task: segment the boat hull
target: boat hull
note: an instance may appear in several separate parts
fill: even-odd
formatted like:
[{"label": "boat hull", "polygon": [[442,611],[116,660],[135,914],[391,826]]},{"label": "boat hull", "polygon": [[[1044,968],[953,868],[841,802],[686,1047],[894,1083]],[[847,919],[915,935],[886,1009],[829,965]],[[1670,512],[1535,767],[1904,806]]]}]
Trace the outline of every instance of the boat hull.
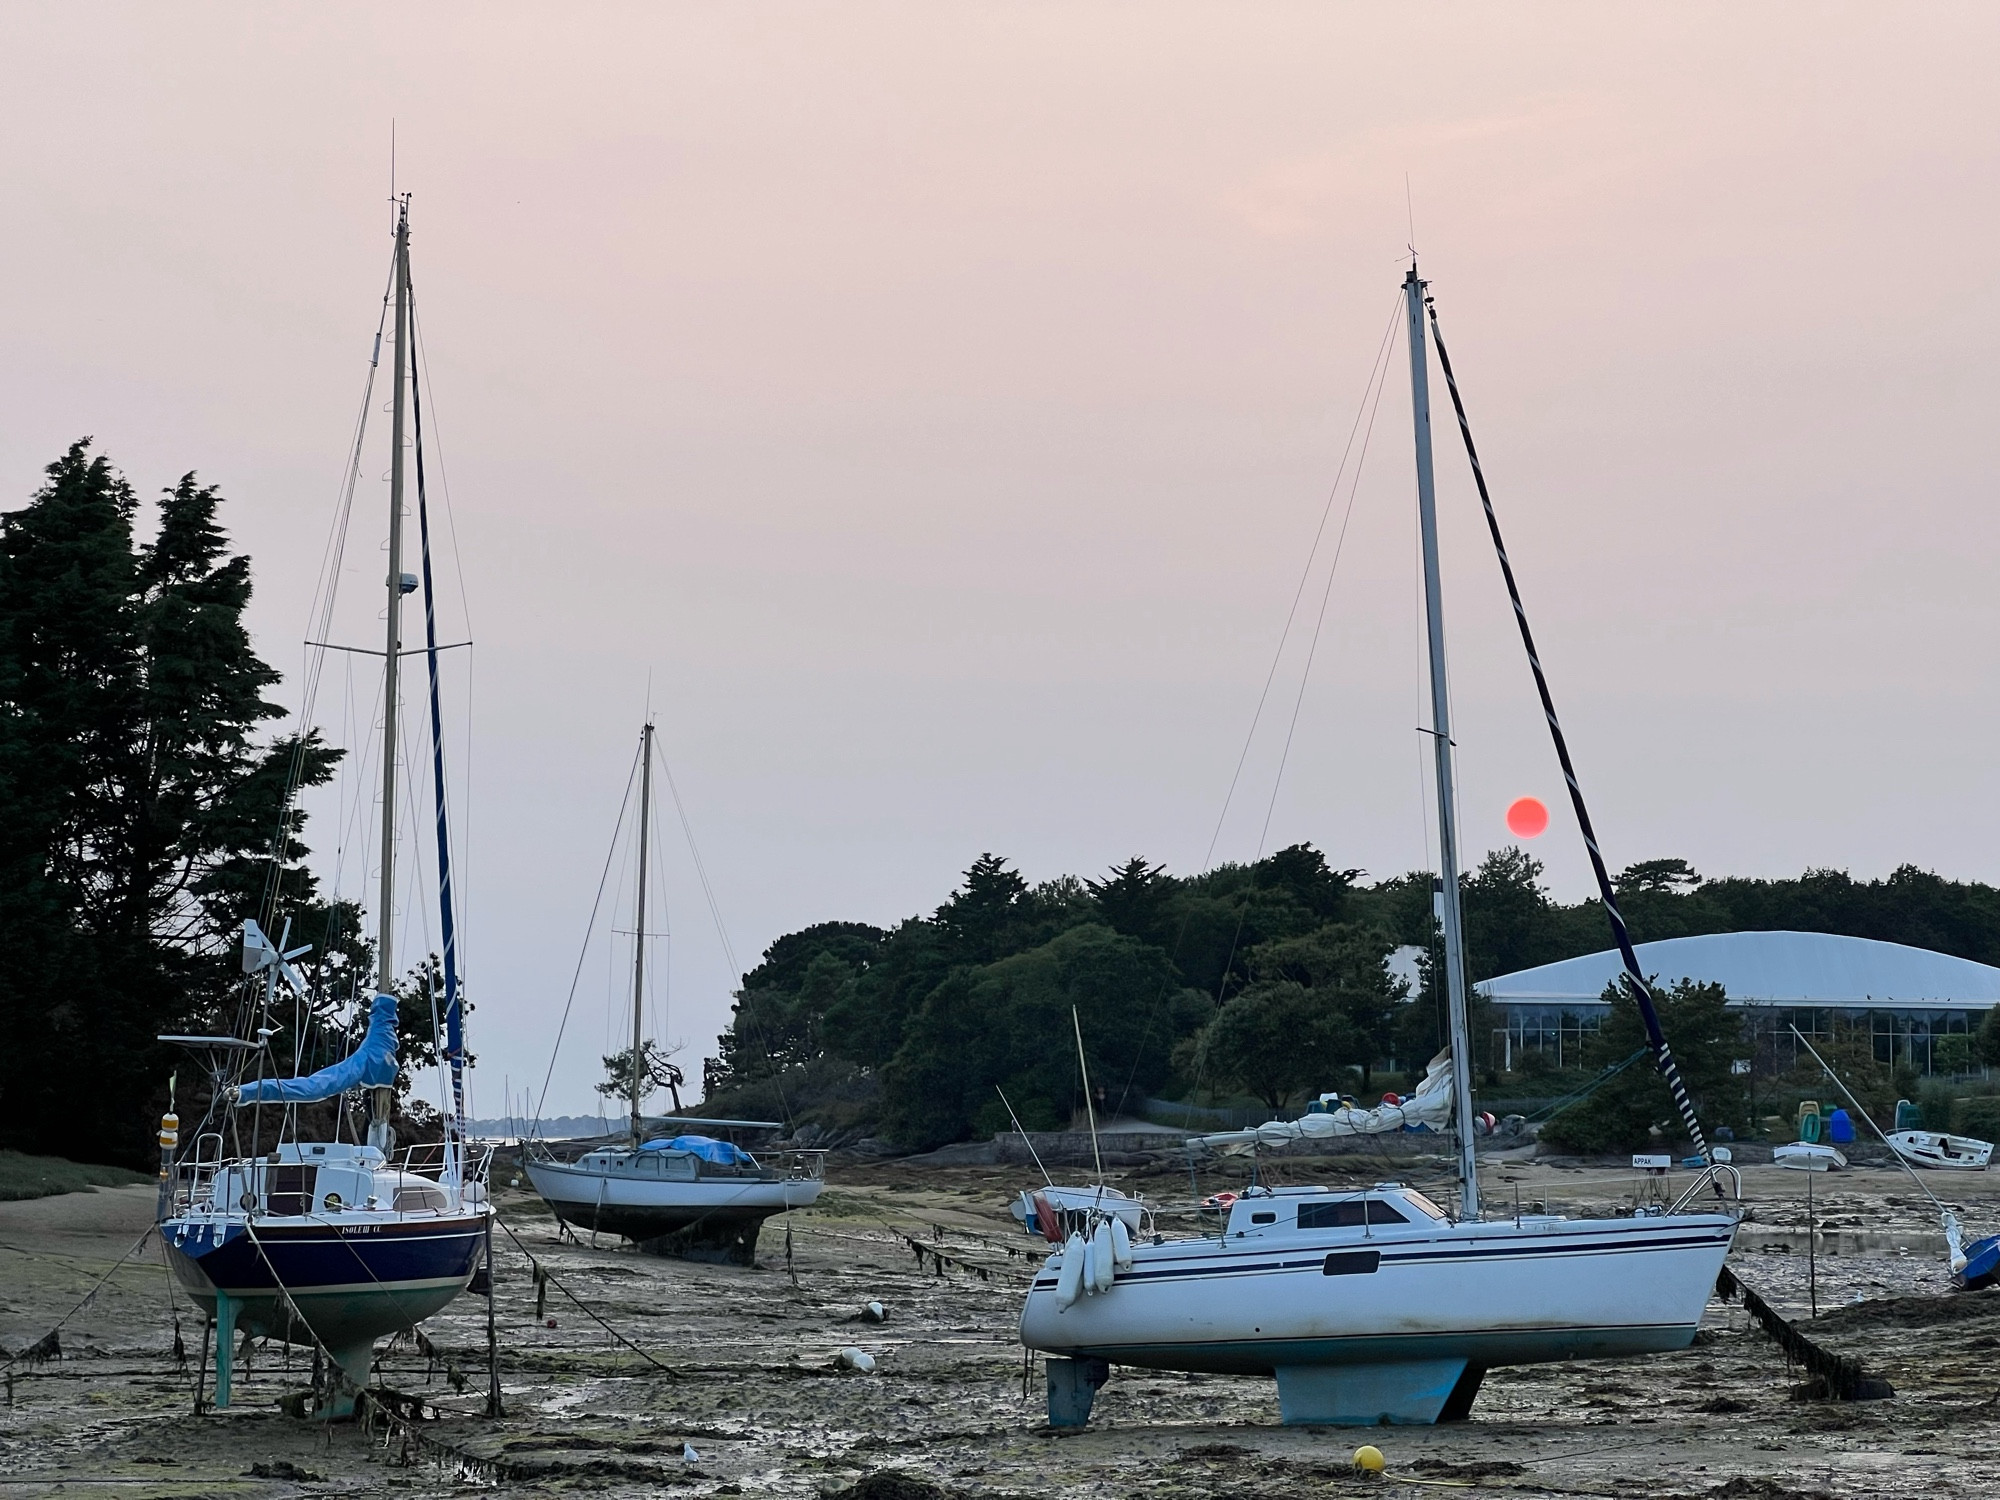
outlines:
[{"label": "boat hull", "polygon": [[[259,1336],[309,1343],[313,1337],[337,1353],[410,1326],[444,1307],[466,1288],[483,1254],[487,1223],[483,1212],[386,1222],[270,1221],[246,1224],[244,1220],[171,1220],[162,1226],[170,1268],[181,1285],[208,1315],[217,1313],[218,1292],[229,1297],[235,1327]],[[300,1329],[286,1305],[287,1298],[308,1327]]]},{"label": "boat hull", "polygon": [[814,1178],[660,1180],[586,1170],[563,1163],[530,1160],[524,1165],[532,1183],[561,1221],[586,1232],[615,1234],[631,1240],[644,1252],[741,1265],[753,1264],[758,1234],[765,1220],[790,1209],[809,1207],[816,1201],[824,1183]]},{"label": "boat hull", "polygon": [[1884,1139],[1900,1157],[1916,1166],[1936,1170],[1983,1171],[1988,1168],[1994,1147],[1992,1143],[1971,1138],[1933,1132],[1912,1130],[1892,1133]]},{"label": "boat hull", "polygon": [[[1440,1224],[1374,1233],[1251,1235],[1135,1247],[1131,1269],[1118,1271],[1108,1292],[1063,1305],[1058,1294],[1063,1256],[1054,1256],[1036,1277],[1023,1311],[1019,1333],[1026,1346],[1066,1358],[1163,1369],[1279,1377],[1286,1421],[1436,1421],[1455,1403],[1466,1406],[1483,1370],[1500,1365],[1641,1354],[1682,1348],[1691,1343],[1733,1237],[1736,1222],[1726,1215],[1621,1220]],[[1311,1373],[1340,1367],[1373,1373],[1345,1380]]]}]

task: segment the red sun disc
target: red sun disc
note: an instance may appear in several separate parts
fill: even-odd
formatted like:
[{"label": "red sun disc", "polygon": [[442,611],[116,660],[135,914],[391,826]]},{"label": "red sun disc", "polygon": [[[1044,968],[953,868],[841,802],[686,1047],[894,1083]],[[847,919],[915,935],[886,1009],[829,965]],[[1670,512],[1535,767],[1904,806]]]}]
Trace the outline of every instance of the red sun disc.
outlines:
[{"label": "red sun disc", "polygon": [[1506,812],[1506,823],[1510,832],[1518,838],[1529,839],[1537,837],[1547,830],[1549,822],[1549,813],[1544,803],[1536,797],[1524,796],[1511,803]]}]

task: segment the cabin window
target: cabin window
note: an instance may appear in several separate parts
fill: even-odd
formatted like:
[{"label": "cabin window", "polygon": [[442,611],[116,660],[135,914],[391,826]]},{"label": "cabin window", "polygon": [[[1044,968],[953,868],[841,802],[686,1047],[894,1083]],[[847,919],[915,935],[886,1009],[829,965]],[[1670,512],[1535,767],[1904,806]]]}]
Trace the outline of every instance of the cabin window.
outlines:
[{"label": "cabin window", "polygon": [[316,1166],[294,1165],[279,1165],[272,1169],[268,1211],[273,1215],[288,1216],[301,1216],[308,1213],[318,1170]]},{"label": "cabin window", "polygon": [[1266,1225],[1276,1223],[1276,1212],[1266,1211],[1251,1214],[1251,1221],[1253,1225]]},{"label": "cabin window", "polygon": [[1375,1250],[1356,1252],[1336,1252],[1328,1255],[1323,1265],[1323,1275],[1330,1276],[1361,1274],[1373,1274],[1379,1269],[1380,1253]]},{"label": "cabin window", "polygon": [[439,1188],[425,1184],[407,1184],[398,1187],[395,1193],[393,1207],[397,1212],[443,1212],[447,1206],[446,1196]]},{"label": "cabin window", "polygon": [[1407,1224],[1412,1221],[1392,1203],[1379,1198],[1299,1205],[1297,1222],[1300,1229],[1320,1229],[1369,1225]]}]

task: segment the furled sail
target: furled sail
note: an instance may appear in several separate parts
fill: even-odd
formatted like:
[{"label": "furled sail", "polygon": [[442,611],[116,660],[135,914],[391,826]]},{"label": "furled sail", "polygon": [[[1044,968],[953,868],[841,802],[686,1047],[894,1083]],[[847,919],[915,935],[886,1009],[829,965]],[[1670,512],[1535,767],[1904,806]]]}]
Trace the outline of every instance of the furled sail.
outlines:
[{"label": "furled sail", "polygon": [[331,1098],[355,1088],[388,1086],[395,1082],[399,1069],[397,1046],[397,1001],[393,996],[377,994],[372,1001],[367,1029],[358,1047],[343,1060],[308,1076],[283,1079],[264,1079],[242,1085],[234,1100],[239,1106],[260,1103],[305,1103]]},{"label": "furled sail", "polygon": [[1273,1121],[1254,1128],[1193,1137],[1188,1144],[1221,1147],[1261,1144],[1278,1145],[1298,1141],[1386,1133],[1421,1124],[1438,1130],[1451,1120],[1453,1106],[1451,1053],[1448,1048],[1430,1061],[1422,1082],[1414,1093],[1395,1104],[1386,1103],[1368,1110],[1345,1106],[1309,1114],[1292,1121]]}]

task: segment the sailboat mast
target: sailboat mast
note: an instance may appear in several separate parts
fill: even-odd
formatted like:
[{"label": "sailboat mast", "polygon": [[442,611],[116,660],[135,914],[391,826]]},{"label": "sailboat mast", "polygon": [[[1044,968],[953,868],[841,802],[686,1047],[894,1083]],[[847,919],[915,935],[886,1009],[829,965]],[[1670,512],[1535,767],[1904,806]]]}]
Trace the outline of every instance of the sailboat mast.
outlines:
[{"label": "sailboat mast", "polygon": [[641,1142],[644,1065],[643,1028],[643,1004],[650,819],[650,787],[654,726],[649,718],[642,730],[642,762],[635,928],[635,950],[633,980],[632,1052],[632,1104],[631,1123],[635,1146]]},{"label": "sailboat mast", "polygon": [[1462,1217],[1477,1218],[1479,1210],[1471,1092],[1472,1052],[1470,1042],[1457,841],[1456,812],[1433,467],[1423,283],[1413,264],[1405,280],[1418,496],[1432,707],[1432,737],[1440,835],[1440,900],[1444,941],[1444,962],[1453,1067],[1454,1112],[1458,1138],[1458,1167],[1462,1190]]},{"label": "sailboat mast", "polygon": [[[393,345],[391,492],[388,544],[380,874],[377,931],[378,961],[377,994],[392,995],[395,970],[393,935],[396,839],[395,811],[402,603],[403,598],[402,525],[405,473],[406,374],[408,367],[409,300],[408,200],[399,205],[395,253],[395,319]],[[375,1088],[371,1103],[370,1143],[387,1150],[393,1088]]]}]

